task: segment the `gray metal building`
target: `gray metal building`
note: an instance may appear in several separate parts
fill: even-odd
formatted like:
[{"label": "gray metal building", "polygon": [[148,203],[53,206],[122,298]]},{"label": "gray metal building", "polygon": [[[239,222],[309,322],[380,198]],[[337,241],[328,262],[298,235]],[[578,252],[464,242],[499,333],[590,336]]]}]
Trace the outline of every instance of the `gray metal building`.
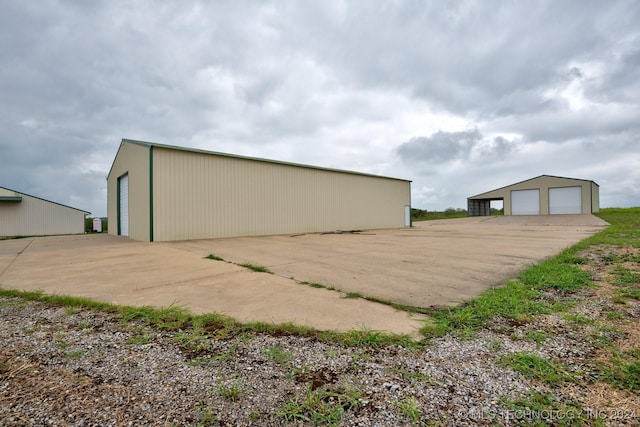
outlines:
[{"label": "gray metal building", "polygon": [[85,232],[85,217],[89,212],[18,192],[4,187],[0,187],[0,237],[17,236],[32,236],[66,234],[79,234]]},{"label": "gray metal building", "polygon": [[503,200],[504,215],[542,215],[565,214],[586,214],[599,212],[599,186],[595,181],[546,175],[537,177],[473,196],[468,198],[468,216],[475,216],[490,215],[490,202],[496,200]]},{"label": "gray metal building", "polygon": [[396,228],[410,226],[410,180],[262,159],[147,142],[123,139],[114,160],[108,176],[108,233],[128,236],[140,241],[163,241],[318,232],[337,230]]}]

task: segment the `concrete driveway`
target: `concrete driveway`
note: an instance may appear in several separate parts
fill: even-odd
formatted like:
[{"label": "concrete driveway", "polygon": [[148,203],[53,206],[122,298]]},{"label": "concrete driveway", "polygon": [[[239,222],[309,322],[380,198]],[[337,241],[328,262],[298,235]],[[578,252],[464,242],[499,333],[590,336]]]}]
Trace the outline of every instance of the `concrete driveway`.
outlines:
[{"label": "concrete driveway", "polygon": [[[182,305],[197,313],[214,312],[224,313],[241,321],[286,322],[341,331],[364,328],[399,333],[412,333],[421,326],[421,317],[361,299],[345,298],[343,293],[298,284],[303,281],[407,305],[424,307],[454,304],[474,296],[492,286],[499,285],[529,265],[551,256],[606,227],[606,223],[590,214],[534,217],[481,217],[416,223],[412,229],[379,230],[357,233],[254,237],[159,243],[145,243],[108,235],[61,236],[0,241],[0,287],[85,297],[118,304],[163,306]],[[276,274],[256,273],[236,264],[249,263],[267,267]],[[203,259],[211,253],[224,258],[227,262]]]}]

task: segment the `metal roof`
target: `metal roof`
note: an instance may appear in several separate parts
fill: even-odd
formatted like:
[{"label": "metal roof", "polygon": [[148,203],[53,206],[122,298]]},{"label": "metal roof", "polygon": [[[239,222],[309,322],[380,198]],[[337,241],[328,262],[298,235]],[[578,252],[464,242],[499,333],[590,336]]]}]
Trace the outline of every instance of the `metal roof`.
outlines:
[{"label": "metal roof", "polygon": [[[408,182],[412,182],[411,180],[365,173],[353,171],[322,167],[304,164],[267,159],[255,157],[245,156],[206,150],[156,143],[152,142],[127,139],[122,139],[121,143],[129,143],[146,147],[156,147],[166,149],[197,153],[208,155],[213,155],[239,159],[270,163],[303,168],[312,169],[357,175],[379,178],[396,180]],[[111,171],[106,175],[109,176]]]},{"label": "metal roof", "polygon": [[594,184],[599,187],[597,183],[591,180],[580,179],[576,178],[564,177],[544,174],[539,176],[521,181],[491,190],[468,197],[470,199],[481,198],[483,195],[497,191],[516,185],[546,177],[548,178],[569,179],[567,180],[579,181],[590,182]]},{"label": "metal roof", "polygon": [[[82,212],[86,214],[91,214],[91,212],[80,209],[59,203],[28,194],[4,187],[0,186],[0,189],[8,190],[17,194],[26,196],[41,200],[50,203],[58,205],[67,208],[76,210]],[[14,197],[6,197],[0,198],[0,200],[16,202],[19,202],[23,199],[19,196]]]}]

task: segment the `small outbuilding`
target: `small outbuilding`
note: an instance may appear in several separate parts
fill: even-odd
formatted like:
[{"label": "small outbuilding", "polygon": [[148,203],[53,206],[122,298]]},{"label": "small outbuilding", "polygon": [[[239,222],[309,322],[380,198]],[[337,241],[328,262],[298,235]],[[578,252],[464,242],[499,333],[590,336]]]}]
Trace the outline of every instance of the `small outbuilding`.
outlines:
[{"label": "small outbuilding", "polygon": [[123,139],[108,175],[108,229],[110,234],[124,235],[140,241],[167,241],[229,237],[306,233],[341,230],[396,228],[410,226],[410,180],[229,154],[133,140]]},{"label": "small outbuilding", "polygon": [[503,200],[504,215],[543,215],[566,214],[587,214],[599,212],[599,186],[595,181],[546,175],[537,177],[473,196],[468,198],[468,216],[475,216],[491,215],[491,201]]},{"label": "small outbuilding", "polygon": [[34,236],[68,234],[80,234],[85,232],[85,217],[89,212],[50,201],[6,188],[0,186],[0,237],[21,236]]}]

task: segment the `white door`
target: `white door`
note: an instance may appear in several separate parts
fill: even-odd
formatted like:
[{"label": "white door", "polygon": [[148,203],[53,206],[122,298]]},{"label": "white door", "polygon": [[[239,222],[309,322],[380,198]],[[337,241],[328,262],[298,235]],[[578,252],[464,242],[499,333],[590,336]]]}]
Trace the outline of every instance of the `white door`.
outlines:
[{"label": "white door", "polygon": [[118,179],[119,193],[119,210],[118,214],[119,234],[125,236],[129,236],[129,225],[128,192],[128,175],[124,175]]},{"label": "white door", "polygon": [[511,191],[511,215],[540,215],[540,198],[539,189],[533,189],[531,190],[515,190]]},{"label": "white door", "polygon": [[549,188],[549,214],[582,214],[582,187],[579,186],[575,187]]},{"label": "white door", "polygon": [[411,209],[409,205],[405,205],[405,227],[411,227]]}]

